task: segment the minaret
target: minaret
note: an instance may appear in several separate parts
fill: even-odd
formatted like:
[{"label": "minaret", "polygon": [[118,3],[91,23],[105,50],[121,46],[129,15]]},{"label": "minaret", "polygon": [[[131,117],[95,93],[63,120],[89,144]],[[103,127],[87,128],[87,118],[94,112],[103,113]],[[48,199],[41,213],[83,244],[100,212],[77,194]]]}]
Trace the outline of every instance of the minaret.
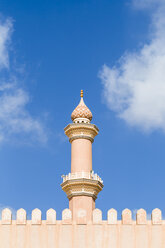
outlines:
[{"label": "minaret", "polygon": [[99,130],[96,125],[89,123],[92,119],[92,114],[88,107],[85,104],[83,98],[83,92],[81,89],[81,99],[79,104],[72,113],[71,118],[73,122],[64,129],[65,133],[68,137],[71,144],[71,173],[63,177],[63,182],[61,185],[62,188],[66,193],[69,200],[69,207],[72,212],[73,220],[74,221],[78,220],[81,214],[82,216],[86,216],[87,221],[92,220],[92,212],[95,207],[95,202],[98,193],[102,190],[103,186],[103,182],[99,176],[93,172],[92,167],[92,144],[96,135],[97,135]]}]

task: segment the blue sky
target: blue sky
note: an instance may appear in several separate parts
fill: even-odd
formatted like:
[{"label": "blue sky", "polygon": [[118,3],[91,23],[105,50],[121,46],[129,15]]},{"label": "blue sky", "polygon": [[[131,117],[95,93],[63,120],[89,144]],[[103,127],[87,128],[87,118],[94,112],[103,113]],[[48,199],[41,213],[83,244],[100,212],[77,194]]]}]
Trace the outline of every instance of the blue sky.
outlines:
[{"label": "blue sky", "polygon": [[57,217],[61,219],[61,211],[68,206],[68,200],[60,187],[61,175],[70,172],[70,145],[64,134],[63,128],[71,122],[70,115],[80,100],[80,90],[84,89],[84,101],[93,113],[93,122],[99,127],[100,132],[93,145],[93,169],[104,179],[104,188],[98,197],[95,205],[102,210],[105,219],[108,208],[116,208],[120,215],[122,210],[127,207],[132,210],[142,208],[151,213],[152,209],[157,207],[164,210],[165,202],[162,192],[165,187],[164,175],[165,171],[165,79],[164,71],[165,65],[165,50],[164,46],[165,36],[164,0],[130,0],[126,1],[104,0],[86,0],[78,1],[72,0],[35,1],[6,0],[0,2],[0,139],[0,168],[1,172],[0,189],[0,208],[8,206],[14,209],[25,208],[29,216],[33,208],[40,207],[44,218],[46,209],[53,208],[57,211]]}]

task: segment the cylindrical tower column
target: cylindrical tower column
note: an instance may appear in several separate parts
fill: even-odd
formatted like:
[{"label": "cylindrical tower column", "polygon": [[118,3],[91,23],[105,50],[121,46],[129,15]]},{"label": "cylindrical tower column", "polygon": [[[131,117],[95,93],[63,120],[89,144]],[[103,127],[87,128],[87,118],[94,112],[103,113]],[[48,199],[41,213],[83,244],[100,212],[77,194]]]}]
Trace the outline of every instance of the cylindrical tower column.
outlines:
[{"label": "cylindrical tower column", "polygon": [[74,140],[71,142],[71,173],[80,172],[84,171],[85,172],[90,172],[92,169],[92,144],[91,140],[83,138],[79,138]]},{"label": "cylindrical tower column", "polygon": [[69,200],[69,207],[72,212],[74,222],[75,221],[84,216],[85,216],[88,222],[92,219],[92,212],[95,207],[95,202],[98,193],[102,190],[103,186],[103,182],[99,176],[93,172],[92,167],[92,144],[96,135],[97,135],[99,130],[95,125],[90,123],[92,119],[92,114],[85,104],[83,100],[83,93],[81,90],[81,99],[79,104],[73,112],[71,116],[73,123],[68,125],[65,129],[65,133],[69,138],[71,145],[71,173],[63,177],[63,183],[61,184],[62,188],[66,193]]}]

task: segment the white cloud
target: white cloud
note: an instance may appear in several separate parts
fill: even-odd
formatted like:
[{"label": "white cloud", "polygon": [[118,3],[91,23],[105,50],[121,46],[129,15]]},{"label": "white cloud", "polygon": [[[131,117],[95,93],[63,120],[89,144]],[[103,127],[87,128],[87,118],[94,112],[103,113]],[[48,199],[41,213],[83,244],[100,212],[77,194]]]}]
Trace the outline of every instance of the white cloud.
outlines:
[{"label": "white cloud", "polygon": [[156,6],[160,7],[159,6],[164,4],[164,0],[132,0],[132,3],[135,8],[140,9],[150,9]]},{"label": "white cloud", "polygon": [[26,136],[27,141],[25,142],[28,143],[31,141],[37,141],[45,143],[47,139],[44,129],[43,123],[37,118],[33,118],[27,110],[27,105],[29,102],[29,96],[27,92],[22,88],[20,86],[18,78],[16,78],[10,68],[9,57],[9,53],[11,40],[11,36],[13,28],[12,21],[11,19],[7,19],[4,23],[0,22],[0,145],[4,142],[8,141],[17,136],[19,136],[19,142],[20,140],[20,134],[22,138]]},{"label": "white cloud", "polygon": [[9,65],[8,48],[8,46],[10,41],[12,30],[12,21],[9,19],[7,19],[4,23],[0,23],[0,69],[4,67],[8,67]]},{"label": "white cloud", "polygon": [[146,131],[152,131],[158,129],[165,131],[165,13],[165,0],[134,0],[133,2],[135,7],[143,9],[150,8],[151,20],[151,26],[149,36],[149,42],[143,45],[141,49],[133,53],[127,53],[122,56],[116,66],[110,67],[104,65],[100,73],[100,77],[104,87],[104,97],[108,106],[111,110],[116,112],[118,116],[131,126],[135,126]]}]

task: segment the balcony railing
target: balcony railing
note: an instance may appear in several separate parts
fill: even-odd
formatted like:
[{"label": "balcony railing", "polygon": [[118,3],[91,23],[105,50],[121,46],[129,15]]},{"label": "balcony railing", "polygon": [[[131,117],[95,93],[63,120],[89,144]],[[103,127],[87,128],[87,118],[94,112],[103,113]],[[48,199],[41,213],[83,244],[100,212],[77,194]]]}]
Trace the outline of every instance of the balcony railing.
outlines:
[{"label": "balcony railing", "polygon": [[68,180],[77,179],[83,178],[88,179],[97,180],[101,182],[102,184],[103,182],[103,180],[97,175],[98,174],[93,172],[93,171],[91,172],[82,172],[70,173],[67,175],[62,175],[63,181],[63,183]]}]

